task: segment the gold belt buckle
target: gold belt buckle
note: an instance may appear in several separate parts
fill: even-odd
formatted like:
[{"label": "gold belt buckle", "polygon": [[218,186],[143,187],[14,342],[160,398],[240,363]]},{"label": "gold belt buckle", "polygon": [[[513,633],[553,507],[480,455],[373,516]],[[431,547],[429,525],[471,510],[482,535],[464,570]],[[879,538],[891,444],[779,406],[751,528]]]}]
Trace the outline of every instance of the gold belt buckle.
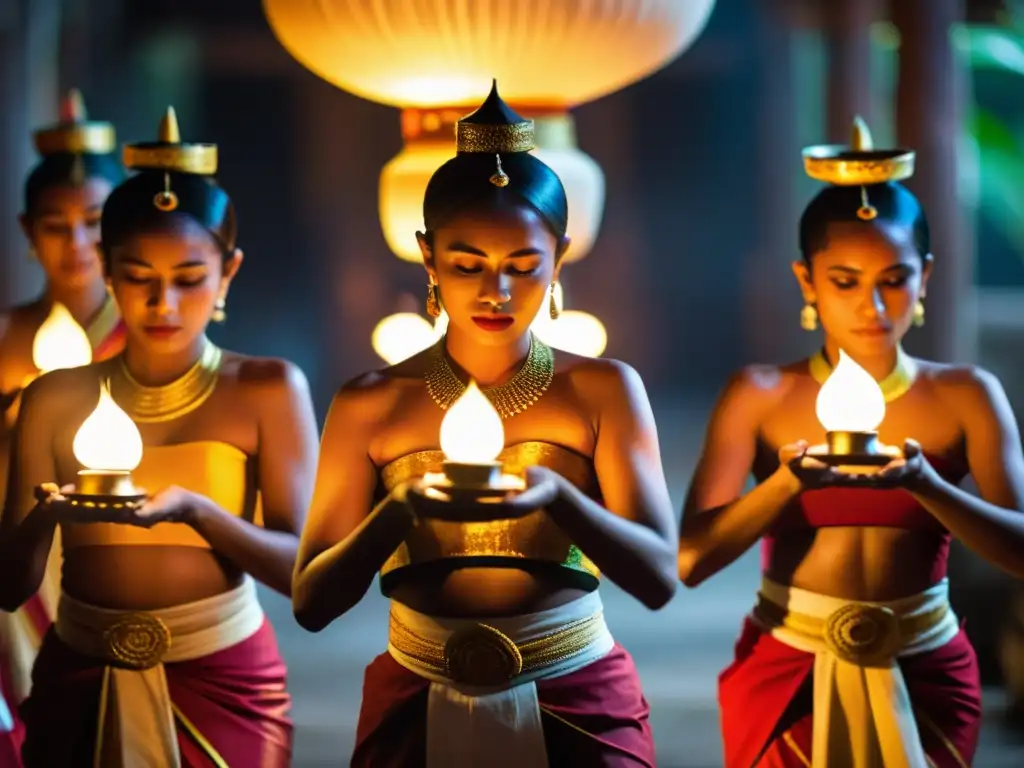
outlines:
[{"label": "gold belt buckle", "polygon": [[171,634],[165,623],[159,618],[150,614],[141,612],[128,614],[120,618],[103,632],[103,636],[111,659],[127,667],[142,670],[157,666],[171,647]]},{"label": "gold belt buckle", "polygon": [[859,666],[888,666],[899,650],[901,643],[899,620],[891,609],[881,606],[869,606],[852,603],[835,610],[827,619],[824,631],[824,641],[829,650],[839,658]]},{"label": "gold belt buckle", "polygon": [[493,627],[483,624],[477,625],[456,631],[447,641],[444,648],[444,659],[447,676],[455,682],[469,685],[494,686],[506,684],[522,672],[523,662],[520,650],[512,639]]}]

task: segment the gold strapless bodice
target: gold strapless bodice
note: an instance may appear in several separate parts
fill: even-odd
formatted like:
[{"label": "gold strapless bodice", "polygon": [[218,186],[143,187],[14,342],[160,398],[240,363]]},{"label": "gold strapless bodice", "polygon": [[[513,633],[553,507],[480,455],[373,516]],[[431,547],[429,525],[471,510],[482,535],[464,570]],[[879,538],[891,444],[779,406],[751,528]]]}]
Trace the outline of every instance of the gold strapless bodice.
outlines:
[{"label": "gold strapless bodice", "polygon": [[[134,485],[153,494],[173,484],[209,498],[226,511],[238,516],[253,520],[256,505],[255,490],[249,481],[248,456],[238,448],[223,442],[201,441],[168,446],[146,447],[142,462],[132,474]],[[92,523],[90,524],[62,524],[63,548],[103,545],[164,545],[209,548],[209,544],[191,526],[180,523],[159,523],[148,529],[125,524]]]},{"label": "gold strapless bodice", "polygon": [[[457,568],[471,566],[525,568],[537,562],[561,566],[579,575],[587,588],[596,588],[599,571],[595,564],[576,547],[542,508],[519,518],[482,522],[456,522],[422,518],[381,569],[382,587],[386,594],[401,569],[426,563],[450,560]],[[509,446],[499,456],[506,473],[522,475],[526,467],[539,465],[551,468],[591,497],[600,497],[599,488],[591,460],[569,449],[549,443],[532,441]],[[443,455],[441,451],[421,451],[401,457],[384,466],[380,472],[382,487],[388,492],[401,482],[442,470]]]}]

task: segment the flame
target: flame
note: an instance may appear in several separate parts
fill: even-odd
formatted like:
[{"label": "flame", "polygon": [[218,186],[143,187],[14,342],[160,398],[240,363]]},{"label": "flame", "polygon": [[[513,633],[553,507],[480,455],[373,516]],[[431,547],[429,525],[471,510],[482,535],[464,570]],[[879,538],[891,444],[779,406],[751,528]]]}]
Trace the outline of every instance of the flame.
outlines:
[{"label": "flame", "polygon": [[73,452],[80,464],[91,470],[132,471],[140,464],[143,453],[142,438],[134,422],[112,399],[108,386],[104,383],[101,388],[98,404],[76,433],[73,443]]},{"label": "flame", "polygon": [[65,306],[59,303],[54,303],[52,310],[35,335],[32,348],[32,357],[34,366],[43,373],[59,369],[77,367],[87,365],[92,361],[92,348],[86,333],[74,319]]},{"label": "flame", "polygon": [[840,350],[838,363],[819,391],[816,404],[817,417],[827,431],[871,432],[877,429],[885,414],[885,400],[880,387],[871,375],[844,352]]},{"label": "flame", "polygon": [[482,464],[495,461],[504,446],[504,431],[500,416],[490,402],[472,380],[466,390],[448,410],[442,422],[440,432],[440,444],[447,460],[458,463],[473,464]]}]

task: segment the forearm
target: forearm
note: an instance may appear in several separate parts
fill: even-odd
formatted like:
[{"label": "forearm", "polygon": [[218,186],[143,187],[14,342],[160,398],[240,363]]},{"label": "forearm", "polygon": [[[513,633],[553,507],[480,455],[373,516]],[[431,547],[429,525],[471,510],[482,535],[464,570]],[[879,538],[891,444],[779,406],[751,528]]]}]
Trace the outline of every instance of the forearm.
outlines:
[{"label": "forearm", "polygon": [[678,564],[679,578],[689,587],[695,587],[736,560],[761,538],[779,515],[801,492],[799,481],[786,467],[780,467],[777,471],[749,492],[729,505],[697,514],[684,521],[678,549]]},{"label": "forearm", "polygon": [[674,594],[676,581],[673,570],[673,542],[667,540],[649,527],[614,514],[583,493],[570,483],[565,483],[559,497],[548,506],[548,513],[565,533],[600,569],[611,580],[653,610],[663,607]]},{"label": "forearm", "polygon": [[259,581],[286,596],[291,596],[292,576],[298,545],[298,536],[292,533],[265,529],[229,513],[210,500],[204,500],[194,511],[190,524],[210,545],[214,551],[240,569],[250,574]]},{"label": "forearm", "polygon": [[406,503],[389,497],[380,503],[352,533],[342,541],[319,554],[303,567],[296,569],[293,581],[293,610],[299,624],[309,631],[319,631],[352,608],[362,599],[379,569],[405,539],[414,522],[413,514]]},{"label": "forearm", "polygon": [[6,534],[0,545],[0,610],[14,611],[28,600],[39,588],[45,575],[46,565],[52,545],[56,523],[37,506],[25,518]]},{"label": "forearm", "polygon": [[919,503],[956,537],[975,553],[1016,578],[1024,578],[1024,516],[1021,511],[1002,508],[966,492],[936,476],[925,481],[921,485],[909,490]]}]

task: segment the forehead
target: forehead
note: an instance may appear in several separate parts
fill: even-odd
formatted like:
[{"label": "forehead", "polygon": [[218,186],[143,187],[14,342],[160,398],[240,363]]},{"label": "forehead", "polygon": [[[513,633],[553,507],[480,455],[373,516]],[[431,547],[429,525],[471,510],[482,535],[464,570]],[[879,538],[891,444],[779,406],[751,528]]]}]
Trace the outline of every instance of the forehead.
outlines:
[{"label": "forehead", "polygon": [[845,267],[862,271],[878,271],[901,265],[921,267],[922,260],[913,241],[912,233],[907,227],[885,222],[872,223],[848,222],[839,222],[828,225],[825,246],[811,257],[813,265],[820,268]]},{"label": "forehead", "polygon": [[121,259],[130,258],[139,259],[153,265],[190,261],[219,262],[221,258],[221,252],[213,238],[202,226],[190,218],[181,216],[166,216],[157,220],[157,225],[126,236],[120,246],[113,249],[114,256]]},{"label": "forehead", "polygon": [[501,244],[518,243],[547,250],[554,249],[555,239],[539,214],[528,205],[486,205],[476,209],[465,211],[452,218],[436,231],[436,246],[443,249],[451,243],[458,241],[483,248],[488,244]]},{"label": "forehead", "polygon": [[111,182],[105,179],[96,177],[90,177],[81,185],[63,184],[50,186],[41,191],[36,202],[36,215],[43,215],[66,212],[72,210],[87,210],[91,208],[101,208],[113,188]]}]

